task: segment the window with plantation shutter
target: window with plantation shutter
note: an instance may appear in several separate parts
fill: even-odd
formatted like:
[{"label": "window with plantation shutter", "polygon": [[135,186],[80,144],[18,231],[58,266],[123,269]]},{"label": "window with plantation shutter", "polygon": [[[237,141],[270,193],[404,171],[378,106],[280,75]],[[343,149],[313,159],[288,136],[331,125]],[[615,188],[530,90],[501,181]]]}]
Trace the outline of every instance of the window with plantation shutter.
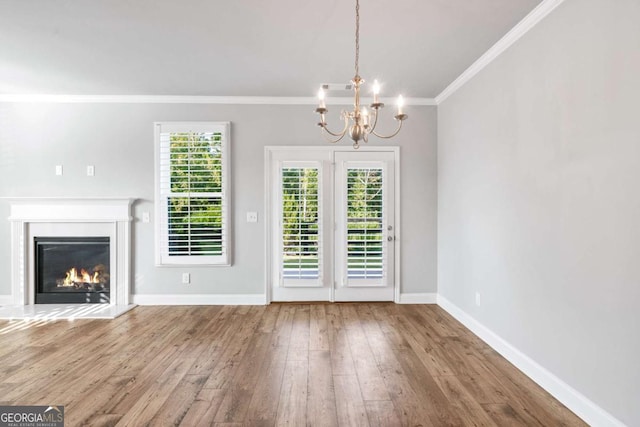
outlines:
[{"label": "window with plantation shutter", "polygon": [[384,257],[383,256],[384,237],[383,233],[383,170],[379,168],[347,168],[347,253],[348,277],[355,279],[382,279]]},{"label": "window with plantation shutter", "polygon": [[321,254],[319,237],[320,233],[319,190],[318,185],[319,167],[282,167],[281,172],[282,186],[281,190],[282,202],[281,211],[282,233],[282,276],[284,285],[301,285],[306,280],[308,284],[317,284],[320,277]]},{"label": "window with plantation shutter", "polygon": [[156,124],[156,175],[158,240],[156,257],[158,265],[176,265],[187,264],[210,265],[229,265],[229,194],[228,190],[229,140],[229,123],[213,122],[196,122],[186,123],[165,122]]}]

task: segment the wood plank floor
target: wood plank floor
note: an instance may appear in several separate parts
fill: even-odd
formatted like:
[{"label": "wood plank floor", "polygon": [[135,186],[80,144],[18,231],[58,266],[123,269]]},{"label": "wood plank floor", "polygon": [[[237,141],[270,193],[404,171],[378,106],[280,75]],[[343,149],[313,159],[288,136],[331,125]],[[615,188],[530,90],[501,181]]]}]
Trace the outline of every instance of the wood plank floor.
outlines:
[{"label": "wood plank floor", "polygon": [[267,306],[245,306],[139,307],[114,320],[38,321],[0,321],[0,405],[65,405],[66,425],[123,426],[206,426],[458,426],[578,426],[584,423],[436,305],[397,305],[390,303],[356,304],[274,304]]}]

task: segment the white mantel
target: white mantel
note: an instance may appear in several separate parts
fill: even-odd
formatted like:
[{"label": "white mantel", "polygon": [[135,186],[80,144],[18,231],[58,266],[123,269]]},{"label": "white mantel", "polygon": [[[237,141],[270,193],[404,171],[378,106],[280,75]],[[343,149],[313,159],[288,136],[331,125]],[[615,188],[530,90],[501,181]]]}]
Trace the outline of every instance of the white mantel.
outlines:
[{"label": "white mantel", "polygon": [[34,266],[34,237],[87,236],[108,236],[110,240],[111,305],[129,306],[130,297],[131,273],[131,206],[135,199],[125,198],[13,198],[9,199],[11,228],[12,305],[33,305],[35,276]]}]

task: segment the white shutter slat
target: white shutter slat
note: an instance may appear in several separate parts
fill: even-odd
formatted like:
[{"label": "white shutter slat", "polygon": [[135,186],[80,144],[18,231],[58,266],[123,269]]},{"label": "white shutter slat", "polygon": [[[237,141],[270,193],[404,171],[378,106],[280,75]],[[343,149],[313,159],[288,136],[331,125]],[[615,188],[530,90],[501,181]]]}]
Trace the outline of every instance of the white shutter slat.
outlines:
[{"label": "white shutter slat", "polygon": [[224,169],[226,148],[225,144],[228,125],[222,124],[198,122],[181,124],[160,124],[159,136],[158,183],[162,207],[159,217],[163,222],[161,229],[160,260],[167,264],[227,263],[226,255],[228,243],[226,230],[227,224],[226,212],[225,181],[227,175]]},{"label": "white shutter slat", "polygon": [[384,258],[383,203],[383,172],[381,168],[347,168],[347,175],[347,261],[347,278],[352,279],[382,279]]},{"label": "white shutter slat", "polygon": [[318,168],[310,167],[287,167],[281,169],[282,195],[281,217],[282,231],[282,263],[281,267],[283,279],[304,280],[320,279],[321,264],[319,236],[320,230],[319,217]]}]

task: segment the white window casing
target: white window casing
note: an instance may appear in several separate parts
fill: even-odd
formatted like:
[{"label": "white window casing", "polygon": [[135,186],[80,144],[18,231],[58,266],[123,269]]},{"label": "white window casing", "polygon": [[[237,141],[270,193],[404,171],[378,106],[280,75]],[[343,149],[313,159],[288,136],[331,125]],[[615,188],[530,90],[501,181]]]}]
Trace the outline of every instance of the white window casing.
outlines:
[{"label": "white window casing", "polygon": [[229,148],[230,122],[156,122],[155,129],[156,244],[156,264],[160,266],[199,265],[231,265],[230,218]]}]

